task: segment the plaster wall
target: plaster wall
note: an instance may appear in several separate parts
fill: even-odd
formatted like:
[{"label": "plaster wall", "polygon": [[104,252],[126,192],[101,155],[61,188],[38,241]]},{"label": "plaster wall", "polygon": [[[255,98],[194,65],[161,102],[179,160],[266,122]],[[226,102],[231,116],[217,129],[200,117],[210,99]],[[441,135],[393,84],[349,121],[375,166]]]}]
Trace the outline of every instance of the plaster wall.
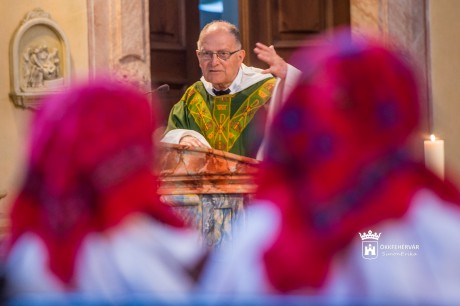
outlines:
[{"label": "plaster wall", "polygon": [[460,121],[458,118],[460,114],[460,79],[459,75],[460,69],[460,38],[456,36],[456,29],[460,28],[460,19],[457,17],[460,12],[460,1],[454,0],[432,0],[428,3],[430,7],[429,12],[431,60],[431,76],[432,92],[433,114],[433,132],[445,141],[446,163],[446,175],[450,175],[455,179],[457,183],[460,183]]},{"label": "plaster wall", "polygon": [[9,95],[11,86],[10,77],[10,43],[16,30],[27,13],[36,8],[40,8],[51,15],[52,20],[59,25],[67,37],[71,54],[72,79],[86,78],[88,74],[88,34],[87,11],[87,0],[62,1],[52,0],[29,0],[25,1],[9,0],[1,0],[0,5],[1,34],[0,39],[0,166],[0,197],[6,193],[7,197],[0,200],[0,221],[1,215],[5,210],[5,204],[14,192],[15,185],[18,178],[18,171],[22,163],[23,150],[25,146],[25,138],[29,127],[28,123],[31,114],[30,110],[16,108],[10,100]]}]

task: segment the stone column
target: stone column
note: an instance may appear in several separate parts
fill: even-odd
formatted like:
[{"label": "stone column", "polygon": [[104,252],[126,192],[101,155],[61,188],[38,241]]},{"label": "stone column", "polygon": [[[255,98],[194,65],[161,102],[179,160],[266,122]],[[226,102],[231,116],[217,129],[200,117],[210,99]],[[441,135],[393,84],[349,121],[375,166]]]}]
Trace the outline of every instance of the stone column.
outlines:
[{"label": "stone column", "polygon": [[352,32],[354,36],[364,35],[368,30],[378,35],[388,44],[398,48],[408,55],[407,59],[413,66],[420,83],[420,95],[422,102],[421,112],[422,116],[421,134],[414,140],[414,151],[421,159],[423,156],[423,144],[422,139],[427,137],[433,128],[433,118],[431,84],[431,59],[429,43],[430,43],[430,37],[428,13],[428,4],[426,0],[400,0],[396,1],[386,0],[351,0],[350,3]]},{"label": "stone column", "polygon": [[145,91],[149,91],[151,87],[150,60],[149,26],[148,17],[149,12],[148,7],[149,3],[148,0],[87,0],[88,8],[88,29],[89,51],[89,73],[90,77],[95,77],[100,74],[109,74],[120,80],[132,83]]}]

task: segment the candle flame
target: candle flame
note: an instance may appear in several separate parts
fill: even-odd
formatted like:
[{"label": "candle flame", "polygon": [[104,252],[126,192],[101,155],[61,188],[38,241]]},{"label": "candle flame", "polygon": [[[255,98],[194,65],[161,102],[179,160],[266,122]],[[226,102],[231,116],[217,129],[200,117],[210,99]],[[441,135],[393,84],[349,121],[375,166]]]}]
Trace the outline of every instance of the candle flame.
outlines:
[{"label": "candle flame", "polygon": [[435,135],[433,134],[430,135],[430,140],[433,141],[437,140],[436,139]]}]

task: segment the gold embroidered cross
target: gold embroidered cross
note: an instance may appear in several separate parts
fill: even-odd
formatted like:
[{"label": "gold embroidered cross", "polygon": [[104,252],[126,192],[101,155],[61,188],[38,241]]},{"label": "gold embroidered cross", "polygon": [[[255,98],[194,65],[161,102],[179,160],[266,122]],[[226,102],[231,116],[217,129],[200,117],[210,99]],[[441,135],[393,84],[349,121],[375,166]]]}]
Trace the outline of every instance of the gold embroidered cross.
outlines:
[{"label": "gold embroidered cross", "polygon": [[206,121],[205,120],[205,109],[201,108],[199,111],[199,115],[201,120],[202,120],[203,124],[204,124],[205,130],[206,132],[209,128],[209,127]]}]

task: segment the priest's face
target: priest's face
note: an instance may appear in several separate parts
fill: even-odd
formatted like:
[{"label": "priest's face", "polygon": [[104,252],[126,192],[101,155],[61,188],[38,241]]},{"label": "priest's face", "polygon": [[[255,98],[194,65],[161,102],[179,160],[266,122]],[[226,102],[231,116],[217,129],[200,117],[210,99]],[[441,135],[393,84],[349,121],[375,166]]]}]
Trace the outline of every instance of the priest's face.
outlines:
[{"label": "priest's face", "polygon": [[245,51],[240,49],[235,37],[225,29],[219,28],[214,29],[210,29],[203,38],[199,50],[197,50],[197,54],[201,70],[204,77],[208,82],[212,83],[216,89],[221,90],[228,88],[236,77],[245,56]]}]

